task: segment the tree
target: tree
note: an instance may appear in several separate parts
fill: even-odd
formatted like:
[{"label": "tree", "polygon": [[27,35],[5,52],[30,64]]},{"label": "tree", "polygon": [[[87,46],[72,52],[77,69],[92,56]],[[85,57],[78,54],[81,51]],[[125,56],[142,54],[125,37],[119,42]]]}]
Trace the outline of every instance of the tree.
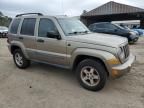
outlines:
[{"label": "tree", "polygon": [[0,10],[0,16],[4,16],[2,12]]},{"label": "tree", "polygon": [[1,11],[0,14],[0,26],[7,26],[8,27],[12,19],[13,18],[7,17],[9,16],[4,16],[4,15]]},{"label": "tree", "polygon": [[83,11],[82,15],[83,14],[87,13],[86,9],[85,11],[84,9]]}]

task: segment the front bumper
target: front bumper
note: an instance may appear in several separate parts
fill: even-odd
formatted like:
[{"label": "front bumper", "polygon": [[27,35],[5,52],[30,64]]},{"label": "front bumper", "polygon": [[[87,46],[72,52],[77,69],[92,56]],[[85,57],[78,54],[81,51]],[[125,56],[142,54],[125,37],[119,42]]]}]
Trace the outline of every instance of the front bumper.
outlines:
[{"label": "front bumper", "polygon": [[139,36],[137,35],[131,35],[130,38],[129,42],[132,43],[137,42],[139,38]]},{"label": "front bumper", "polygon": [[113,66],[112,68],[112,72],[111,75],[112,79],[114,79],[122,76],[127,73],[131,70],[132,65],[136,59],[136,56],[135,56],[131,54],[130,55],[128,60],[126,60],[128,61],[123,64],[117,66]]},{"label": "front bumper", "polygon": [[7,33],[3,32],[0,32],[0,37],[7,37]]},{"label": "front bumper", "polygon": [[132,41],[137,42],[139,38],[139,37],[137,37]]}]

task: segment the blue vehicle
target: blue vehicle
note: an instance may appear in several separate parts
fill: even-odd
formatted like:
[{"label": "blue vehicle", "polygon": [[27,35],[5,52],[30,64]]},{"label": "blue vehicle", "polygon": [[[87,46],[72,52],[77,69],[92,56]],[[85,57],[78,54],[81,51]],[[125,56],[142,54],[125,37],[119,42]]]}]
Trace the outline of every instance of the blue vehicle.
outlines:
[{"label": "blue vehicle", "polygon": [[119,36],[127,38],[129,43],[134,43],[138,41],[139,37],[136,33],[131,31],[131,30],[126,29],[116,24],[114,24],[110,22],[99,22],[101,23],[96,23],[89,25],[89,27],[90,31],[100,33],[111,34],[112,35]]},{"label": "blue vehicle", "polygon": [[139,34],[139,36],[143,36],[144,34],[144,30],[142,29],[138,29],[134,28],[136,29],[131,29],[138,32]]},{"label": "blue vehicle", "polygon": [[138,30],[138,31],[134,29],[130,29],[130,28],[124,25],[119,25],[125,29],[135,33],[137,36],[140,36],[144,33],[142,32]]},{"label": "blue vehicle", "polygon": [[141,35],[139,36],[143,36],[144,34],[144,29],[141,29],[139,25],[139,27],[136,25],[134,25],[132,29],[132,30],[136,31]]}]

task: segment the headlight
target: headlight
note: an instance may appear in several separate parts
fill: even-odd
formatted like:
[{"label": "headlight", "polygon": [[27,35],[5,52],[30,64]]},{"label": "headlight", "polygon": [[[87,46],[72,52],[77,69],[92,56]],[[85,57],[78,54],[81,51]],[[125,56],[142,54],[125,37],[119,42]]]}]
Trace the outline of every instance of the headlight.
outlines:
[{"label": "headlight", "polygon": [[136,33],[134,32],[129,32],[131,36],[132,35],[136,35]]},{"label": "headlight", "polygon": [[125,58],[125,54],[123,49],[122,48],[118,48],[118,55],[121,61],[123,61]]}]

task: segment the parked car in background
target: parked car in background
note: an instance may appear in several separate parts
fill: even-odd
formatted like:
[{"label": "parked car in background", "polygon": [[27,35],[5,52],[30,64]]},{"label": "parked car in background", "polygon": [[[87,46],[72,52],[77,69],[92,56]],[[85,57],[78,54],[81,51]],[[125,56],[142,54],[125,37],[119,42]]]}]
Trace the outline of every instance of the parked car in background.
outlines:
[{"label": "parked car in background", "polygon": [[139,27],[135,27],[135,25],[132,29],[132,30],[136,31],[141,35],[139,36],[144,36],[144,29],[143,29]]},{"label": "parked car in background", "polygon": [[125,37],[128,39],[129,43],[133,43],[138,41],[139,37],[139,36],[136,35],[136,33],[129,30],[125,29],[122,27],[116,24],[115,24],[108,22],[102,22],[100,23],[95,23],[90,25],[89,28],[92,32],[95,32],[102,33],[115,35]]},{"label": "parked car in background", "polygon": [[[91,33],[88,29],[80,20],[66,17],[67,16],[46,16],[39,13],[28,13],[26,14],[21,14],[16,16],[11,23],[9,29],[8,38],[7,42],[9,42],[8,47],[13,57],[14,62],[18,68],[22,69],[26,68],[30,66],[30,61],[34,61],[51,64],[52,65],[70,69],[76,72],[76,75],[79,82],[84,88],[95,91],[101,90],[105,85],[108,77],[114,79],[119,77],[130,71],[130,69],[136,57],[130,53],[128,42],[126,38],[119,37],[106,34],[96,33]],[[37,15],[30,15],[35,14]]]},{"label": "parked car in background", "polygon": [[142,29],[133,29],[131,30],[135,31],[139,33],[139,36],[143,36],[144,34],[144,30]]},{"label": "parked car in background", "polygon": [[0,26],[0,38],[5,37],[7,37],[8,29],[8,28],[4,26]]},{"label": "parked car in background", "polygon": [[128,27],[122,24],[120,24],[120,26],[127,30],[131,31],[129,32],[134,32],[137,36],[141,36],[142,34],[135,30],[131,29]]}]

